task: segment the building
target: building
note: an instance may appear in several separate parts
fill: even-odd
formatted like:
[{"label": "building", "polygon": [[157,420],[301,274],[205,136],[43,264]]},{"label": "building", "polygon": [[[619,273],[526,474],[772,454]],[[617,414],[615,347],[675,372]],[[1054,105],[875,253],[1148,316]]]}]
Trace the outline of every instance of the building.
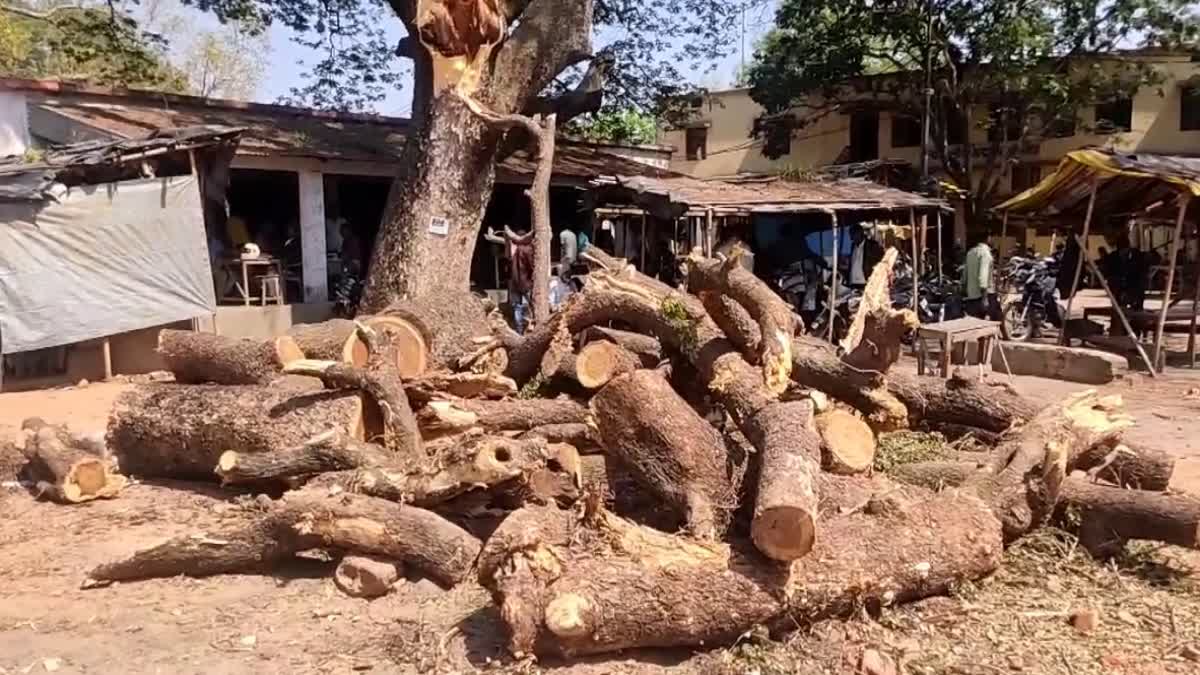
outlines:
[{"label": "building", "polygon": [[[188,151],[179,143],[159,150],[183,157],[165,167],[153,162],[140,167],[135,154],[125,153],[118,164],[131,169],[98,180],[112,190],[126,181],[194,177],[200,186],[199,208],[191,208],[189,224],[202,242],[207,235],[214,276],[220,268],[217,260],[234,261],[244,238],[280,261],[283,302],[276,305],[262,299],[258,283],[218,283],[211,311],[192,318],[193,327],[233,336],[264,337],[283,333],[294,323],[327,319],[332,309],[330,282],[350,258],[365,265],[382,216],[392,178],[400,172],[399,156],[409,124],[405,119],[370,115],[336,114],[294,107],[215,100],[145,91],[124,91],[48,81],[0,79],[0,157],[17,157],[36,163],[47,148],[76,144],[117,145],[179,129],[237,129],[237,142],[225,146],[228,156],[188,160]],[[620,146],[563,139],[558,143],[551,189],[552,219],[557,228],[591,216],[583,201],[592,179],[602,175],[665,175],[671,150],[654,146]],[[159,325],[146,325],[114,334],[92,332],[92,339],[47,347],[56,353],[44,361],[55,364],[46,374],[71,379],[97,379],[112,373],[135,373],[156,369],[152,350]],[[498,166],[496,188],[485,218],[485,226],[521,225],[529,222],[529,206],[523,190],[531,183],[535,162],[518,152]],[[494,248],[480,240],[472,276],[480,290],[504,287]],[[220,255],[210,247],[215,239],[225,239]]]},{"label": "building", "polygon": [[[660,131],[658,142],[676,149],[670,168],[704,178],[788,171],[806,171],[830,165],[877,160],[897,160],[919,165],[921,140],[920,120],[877,110],[838,110],[795,132],[770,135],[767,139],[751,137],[765,111],[751,99],[749,89],[741,88],[706,93],[691,100],[692,116],[685,124]],[[1095,146],[1126,152],[1161,153],[1180,155],[1200,154],[1200,66],[1191,53],[1145,50],[1119,56],[1149,64],[1162,78],[1161,84],[1145,87],[1130,99],[1078,111],[1078,127],[1054,138],[1041,139],[1005,171],[997,197],[1008,196],[1032,186],[1051,172],[1068,151]],[[973,141],[987,143],[987,129],[969,129]],[[777,160],[763,155],[766,143],[774,144]],[[975,119],[987,119],[987,109],[972,113]],[[936,174],[940,165],[931,155],[931,168]]]}]

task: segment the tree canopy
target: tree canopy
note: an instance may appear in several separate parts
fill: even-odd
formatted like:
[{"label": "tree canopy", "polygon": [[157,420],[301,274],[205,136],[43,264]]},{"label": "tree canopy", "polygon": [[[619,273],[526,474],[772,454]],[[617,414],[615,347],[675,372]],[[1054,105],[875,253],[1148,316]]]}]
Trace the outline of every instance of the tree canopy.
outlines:
[{"label": "tree canopy", "polygon": [[[980,208],[994,198],[1005,168],[1030,142],[1076,126],[1079,108],[1128,96],[1159,77],[1144,61],[1122,57],[1122,50],[1140,46],[1173,47],[1190,43],[1198,35],[1193,3],[1182,0],[802,0],[782,0],[774,28],[760,44],[747,77],[754,98],[779,125],[803,126],[822,116],[863,106],[920,118],[925,106],[925,63],[929,63],[931,75],[931,154],[958,188],[968,194],[971,208]],[[988,141],[975,148],[967,129],[988,129]],[[763,134],[771,125],[758,125]]]}]

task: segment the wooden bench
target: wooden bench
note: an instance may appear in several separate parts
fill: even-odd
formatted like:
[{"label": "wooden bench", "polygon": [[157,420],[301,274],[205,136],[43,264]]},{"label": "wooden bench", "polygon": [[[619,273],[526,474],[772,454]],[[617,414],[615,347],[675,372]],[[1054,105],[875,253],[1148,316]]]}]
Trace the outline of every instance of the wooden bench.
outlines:
[{"label": "wooden bench", "polygon": [[952,356],[957,345],[965,345],[974,341],[978,346],[979,363],[981,371],[986,367],[990,373],[993,350],[1000,337],[1000,323],[973,318],[963,318],[932,324],[923,324],[918,328],[917,341],[918,374],[924,376],[928,357],[927,340],[935,340],[940,346],[940,358],[941,376],[948,379],[951,374]]}]

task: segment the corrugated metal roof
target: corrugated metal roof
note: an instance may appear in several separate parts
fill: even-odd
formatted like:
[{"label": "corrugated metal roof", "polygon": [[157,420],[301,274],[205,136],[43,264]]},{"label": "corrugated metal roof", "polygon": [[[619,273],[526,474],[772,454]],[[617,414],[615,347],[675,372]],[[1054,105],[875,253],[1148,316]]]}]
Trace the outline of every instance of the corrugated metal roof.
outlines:
[{"label": "corrugated metal roof", "polygon": [[1200,196],[1200,158],[1166,155],[1121,153],[1105,149],[1087,149],[1068,153],[1055,171],[1033,187],[998,205],[994,209],[1033,218],[1084,219],[1094,185],[1096,189],[1095,213],[1107,216],[1144,212],[1184,195]]}]

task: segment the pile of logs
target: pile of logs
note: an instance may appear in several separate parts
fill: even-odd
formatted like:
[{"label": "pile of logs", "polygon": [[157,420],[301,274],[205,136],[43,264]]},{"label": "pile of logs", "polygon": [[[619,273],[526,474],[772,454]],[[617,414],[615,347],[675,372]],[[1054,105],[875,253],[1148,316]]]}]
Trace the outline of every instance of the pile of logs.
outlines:
[{"label": "pile of logs", "polygon": [[[468,296],[429,298],[373,316],[306,327],[268,343],[163,331],[159,346],[177,382],[141,386],[123,397],[109,422],[108,447],[124,475],[213,481],[262,495],[219,530],[177,538],[90,571],[88,585],[179,574],[208,575],[268,568],[314,547],[403,565],[447,586],[475,579],[491,592],[507,625],[513,654],[584,654],[640,647],[719,645],[760,624],[780,629],[935,595],[996,570],[1005,545],[1056,518],[1079,523],[1081,539],[1095,555],[1110,555],[1129,539],[1143,537],[1196,548],[1200,523],[1200,503],[1165,491],[1173,467],[1166,454],[1122,443],[1131,421],[1116,398],[1085,392],[1049,405],[1026,400],[1007,387],[956,379],[915,378],[890,371],[914,316],[887,303],[894,251],[877,266],[850,337],[838,347],[804,336],[802,324],[772,290],[732,260],[688,259],[687,291],[669,287],[590,247],[582,256],[594,267],[584,289],[548,320],[519,336]],[[872,474],[877,433],[917,427],[990,440],[992,450],[955,461],[907,465],[890,475]]]}]

